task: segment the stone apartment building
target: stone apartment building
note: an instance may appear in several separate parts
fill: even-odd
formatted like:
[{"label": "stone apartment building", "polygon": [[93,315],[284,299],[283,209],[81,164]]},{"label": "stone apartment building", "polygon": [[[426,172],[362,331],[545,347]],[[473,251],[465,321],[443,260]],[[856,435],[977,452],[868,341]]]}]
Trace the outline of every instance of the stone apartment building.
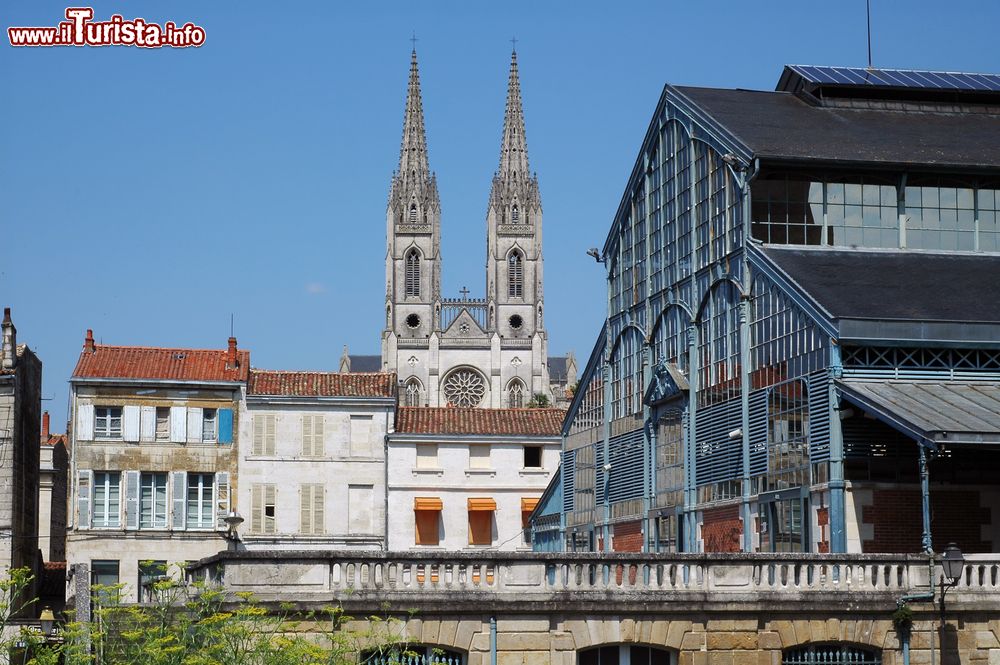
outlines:
[{"label": "stone apartment building", "polygon": [[391,373],[350,373],[277,371],[252,369],[240,419],[239,458],[241,485],[235,495],[237,507],[246,521],[240,529],[242,546],[248,549],[385,549],[385,436],[393,429],[396,401],[396,375]]},{"label": "stone apartment building", "polygon": [[5,308],[0,326],[0,454],[0,569],[27,567],[38,573],[38,478],[42,363],[26,345],[17,343],[16,328],[12,321],[10,308]]},{"label": "stone apartment building", "polygon": [[163,566],[207,556],[225,548],[222,518],[230,509],[230,490],[237,482],[240,406],[249,372],[249,352],[237,348],[236,338],[230,338],[226,349],[150,348],[96,344],[90,329],[70,382],[72,427],[71,456],[71,502],[67,544],[68,565],[87,564],[94,584],[125,583],[127,600],[142,599],[144,585],[162,572]]},{"label": "stone apartment building", "polygon": [[564,411],[557,409],[491,409],[444,407],[400,407],[394,432],[388,436],[388,543],[390,551],[439,549],[452,552],[470,549],[518,550],[531,548],[523,532],[527,518],[559,464],[559,433]]},{"label": "stone apartment building", "polygon": [[46,410],[42,416],[42,425],[40,441],[39,484],[39,511],[38,540],[43,559],[47,562],[65,562],[66,555],[67,493],[69,458],[67,447],[68,435],[50,433],[50,414]]}]

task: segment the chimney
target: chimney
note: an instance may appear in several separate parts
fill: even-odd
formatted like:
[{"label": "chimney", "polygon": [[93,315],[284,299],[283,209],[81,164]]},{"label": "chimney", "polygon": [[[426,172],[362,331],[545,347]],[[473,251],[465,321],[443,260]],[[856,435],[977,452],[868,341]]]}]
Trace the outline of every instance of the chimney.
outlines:
[{"label": "chimney", "polygon": [[50,418],[49,413],[47,410],[43,412],[42,421],[42,426],[41,437],[42,441],[48,441],[50,434]]},{"label": "chimney", "polygon": [[238,366],[237,343],[237,339],[232,336],[228,338],[227,368],[228,369],[236,369]]},{"label": "chimney", "polygon": [[2,346],[0,346],[0,369],[4,369],[8,370],[13,369],[16,363],[16,329],[13,324],[11,318],[11,311],[9,307],[4,307],[4,315],[1,326],[2,328]]},{"label": "chimney", "polygon": [[86,333],[85,341],[83,349],[85,353],[96,353],[96,347],[94,341],[92,330],[88,329]]}]

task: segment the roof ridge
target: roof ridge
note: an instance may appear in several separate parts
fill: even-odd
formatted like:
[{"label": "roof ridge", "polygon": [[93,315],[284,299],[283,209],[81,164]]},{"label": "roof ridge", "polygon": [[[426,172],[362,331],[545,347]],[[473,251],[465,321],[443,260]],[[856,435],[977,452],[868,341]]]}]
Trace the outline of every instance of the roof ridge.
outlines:
[{"label": "roof ridge", "polygon": [[[137,350],[170,351],[184,351],[209,352],[228,353],[228,349],[224,348],[206,348],[174,347],[142,346],[99,344],[95,344],[95,351],[99,349],[114,349]],[[236,351],[241,352],[249,353],[249,349],[239,347]]]}]

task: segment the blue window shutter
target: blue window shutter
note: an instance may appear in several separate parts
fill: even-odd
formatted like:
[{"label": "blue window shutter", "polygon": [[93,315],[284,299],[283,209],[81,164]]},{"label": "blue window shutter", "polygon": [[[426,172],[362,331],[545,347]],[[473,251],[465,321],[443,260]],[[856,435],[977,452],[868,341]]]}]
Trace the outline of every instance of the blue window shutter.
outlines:
[{"label": "blue window shutter", "polygon": [[233,441],[233,410],[228,408],[218,410],[218,444],[231,444]]}]

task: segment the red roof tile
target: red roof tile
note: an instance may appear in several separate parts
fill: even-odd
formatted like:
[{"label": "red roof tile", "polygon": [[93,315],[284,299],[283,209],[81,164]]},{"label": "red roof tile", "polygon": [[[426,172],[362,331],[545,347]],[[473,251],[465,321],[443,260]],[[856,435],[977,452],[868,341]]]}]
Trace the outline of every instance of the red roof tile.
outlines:
[{"label": "red roof tile", "polygon": [[46,561],[42,563],[45,570],[65,570],[67,567],[67,562],[63,561]]},{"label": "red roof tile", "polygon": [[527,408],[513,409],[460,408],[456,407],[401,407],[397,414],[396,431],[401,433],[422,434],[466,434],[555,436],[560,433],[565,414],[565,410],[552,408],[536,409]]},{"label": "red roof tile", "polygon": [[73,373],[73,378],[109,378],[188,381],[246,381],[250,364],[250,352],[246,350],[237,350],[237,367],[227,368],[227,350],[113,346],[95,345],[93,352],[83,351]]},{"label": "red roof tile", "polygon": [[53,446],[61,444],[68,447],[68,438],[66,434],[50,434],[48,438],[41,438],[41,445]]},{"label": "red roof tile", "polygon": [[263,370],[251,369],[248,394],[258,395],[317,397],[394,397],[396,388],[396,373],[349,373]]}]

